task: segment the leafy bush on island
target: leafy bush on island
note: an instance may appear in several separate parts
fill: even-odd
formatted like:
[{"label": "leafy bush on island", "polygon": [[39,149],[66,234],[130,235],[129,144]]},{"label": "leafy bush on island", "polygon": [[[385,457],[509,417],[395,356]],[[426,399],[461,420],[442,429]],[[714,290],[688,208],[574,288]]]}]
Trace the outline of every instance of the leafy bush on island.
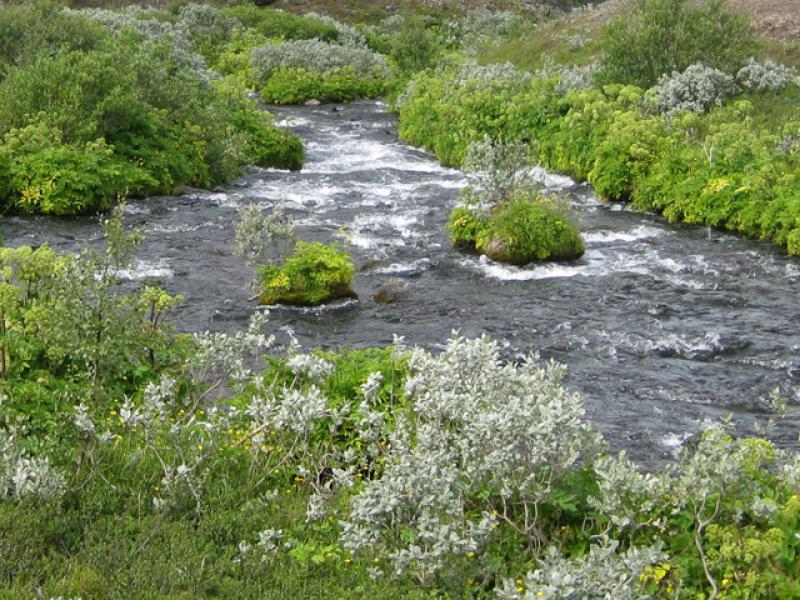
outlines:
[{"label": "leafy bush on island", "polygon": [[307,243],[302,241],[297,244],[293,255],[285,259],[281,266],[271,265],[264,266],[260,269],[261,287],[260,303],[267,305],[282,303],[286,304],[315,306],[333,300],[345,298],[358,298],[352,287],[353,283],[354,267],[347,253],[339,250],[336,244]]},{"label": "leafy bush on island", "polygon": [[553,199],[536,194],[531,172],[529,148],[526,144],[492,139],[487,136],[482,140],[471,144],[468,149],[464,167],[469,185],[460,192],[461,206],[455,207],[451,213],[448,228],[455,247],[466,250],[476,250],[496,261],[522,265],[538,260],[571,260],[583,255],[584,247],[580,234],[567,215],[567,210]]},{"label": "leafy bush on island", "polygon": [[281,303],[286,304],[313,306],[341,298],[358,298],[353,289],[354,266],[348,254],[333,244],[310,243],[296,240],[293,222],[280,205],[266,214],[257,206],[250,206],[240,210],[240,220],[236,229],[236,250],[250,265],[258,270],[258,276],[252,285],[258,293],[261,303],[268,305]]}]

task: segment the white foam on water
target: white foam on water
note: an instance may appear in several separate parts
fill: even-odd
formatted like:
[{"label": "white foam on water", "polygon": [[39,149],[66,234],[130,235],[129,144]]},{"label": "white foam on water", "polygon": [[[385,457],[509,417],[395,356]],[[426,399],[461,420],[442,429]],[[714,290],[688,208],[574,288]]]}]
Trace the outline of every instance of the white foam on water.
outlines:
[{"label": "white foam on water", "polygon": [[150,263],[143,261],[137,259],[131,269],[124,269],[117,271],[117,275],[120,279],[133,281],[151,278],[172,278],[174,273],[165,262],[161,261],[154,263]]},{"label": "white foam on water", "polygon": [[419,224],[418,218],[412,213],[404,214],[384,214],[362,215],[357,216],[352,226],[355,232],[361,233],[368,231],[379,231],[387,229],[397,232],[403,238],[407,239],[420,236],[420,234],[414,230],[414,226]]},{"label": "white foam on water", "polygon": [[546,187],[551,188],[556,188],[561,189],[577,185],[577,183],[571,178],[567,176],[549,172],[544,167],[537,165],[531,170],[531,174],[535,182],[542,184]]},{"label": "white foam on water", "polygon": [[150,214],[150,209],[144,205],[136,204],[125,204],[124,212],[129,215]]},{"label": "white foam on water", "polygon": [[652,238],[660,237],[668,234],[667,230],[648,225],[641,225],[629,231],[619,231],[601,230],[585,232],[581,235],[586,243],[598,244],[602,244],[618,242],[629,242]]},{"label": "white foam on water", "polygon": [[359,304],[359,299],[346,299],[348,300],[334,302],[312,307],[293,306],[276,304],[267,306],[270,311],[277,312],[292,312],[304,314],[320,314],[348,309]]},{"label": "white foam on water", "polygon": [[222,225],[217,223],[207,222],[195,225],[186,225],[182,224],[178,225],[172,225],[156,224],[146,228],[146,232],[171,234],[178,233],[187,233],[197,231],[204,228],[223,229]]},{"label": "white foam on water", "polygon": [[431,262],[428,258],[422,258],[409,263],[395,263],[376,269],[374,273],[390,275],[408,275],[420,273],[428,268]]},{"label": "white foam on water", "polygon": [[472,268],[476,268],[488,277],[504,281],[525,281],[541,279],[573,277],[577,275],[585,274],[586,267],[566,265],[555,263],[550,263],[533,267],[520,267],[495,262],[485,256],[481,256],[478,261],[467,259],[462,260],[462,264],[466,264]]},{"label": "white foam on water", "polygon": [[[270,200],[272,204],[281,203],[289,205],[293,208],[301,208],[327,206],[336,203],[336,197],[350,192],[352,188],[321,182],[298,179],[293,181],[262,181],[252,186],[250,195],[262,199]],[[271,207],[264,204],[265,209]]]},{"label": "white foam on water", "polygon": [[285,128],[302,127],[310,125],[311,121],[307,119],[300,117],[294,116],[290,116],[275,122],[277,126]]},{"label": "white foam on water", "polygon": [[[374,171],[384,169],[391,169],[403,171],[437,173],[450,173],[454,170],[442,166],[431,158],[409,156],[405,151],[406,147],[397,143],[388,144],[364,139],[357,135],[339,135],[330,143],[311,143],[307,145],[308,154],[311,159],[302,170],[307,173],[322,174],[346,173],[357,171]],[[314,160],[315,150],[324,149],[324,159]]]}]

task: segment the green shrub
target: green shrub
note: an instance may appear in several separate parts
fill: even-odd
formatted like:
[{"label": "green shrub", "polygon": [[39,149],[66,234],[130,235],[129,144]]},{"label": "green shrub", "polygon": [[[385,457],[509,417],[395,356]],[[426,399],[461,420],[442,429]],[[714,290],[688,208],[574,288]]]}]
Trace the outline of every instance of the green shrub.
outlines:
[{"label": "green shrub", "polygon": [[4,137],[0,152],[0,160],[6,164],[0,175],[0,200],[3,208],[21,212],[61,215],[91,212],[107,208],[129,190],[138,190],[155,184],[146,171],[137,165],[114,156],[113,148],[102,139],[81,144],[63,144],[60,132],[41,123],[35,123],[19,130],[12,130]]},{"label": "green shrub", "polygon": [[0,136],[7,146],[0,154],[14,155],[0,167],[0,200],[7,209],[55,214],[88,213],[108,206],[117,196],[171,193],[176,185],[214,186],[239,175],[244,164],[297,169],[302,166],[303,154],[299,139],[275,127],[266,113],[259,112],[252,101],[216,82],[210,86],[206,72],[190,62],[183,62],[168,42],[152,42],[136,32],[124,29],[113,43],[82,52],[65,50],[37,57],[24,65],[11,68],[0,84]]},{"label": "green shrub", "polygon": [[244,25],[253,29],[261,36],[272,39],[293,40],[316,39],[327,41],[336,41],[338,34],[336,28],[332,25],[307,16],[297,15],[284,11],[245,4],[227,7],[221,11],[224,15],[238,19]]},{"label": "green shrub", "polygon": [[60,4],[43,0],[12,5],[6,4],[0,8],[0,82],[12,67],[29,65],[43,56],[52,56],[61,52],[77,51],[84,52],[98,48],[108,43],[110,37],[105,27],[81,15],[64,12]]},{"label": "green shrub", "polygon": [[579,232],[569,219],[548,200],[534,197],[520,196],[500,205],[490,219],[485,230],[478,236],[476,248],[494,260],[519,265],[523,265],[536,260],[570,260],[579,258],[584,254],[585,248]]},{"label": "green shrub", "polygon": [[695,63],[702,62],[707,66],[734,73],[754,51],[755,43],[746,14],[742,12],[734,13],[726,10],[725,0],[714,0],[698,5],[691,5],[685,0],[635,0],[632,11],[622,11],[607,25],[603,39],[604,57],[599,79],[606,82],[635,84],[645,89],[654,84],[661,75],[683,70]]},{"label": "green shrub", "polygon": [[345,102],[365,98],[373,98],[381,95],[385,87],[383,80],[378,78],[366,78],[359,76],[350,69],[345,68],[329,74],[317,73],[298,68],[279,68],[259,87],[261,96],[265,102],[277,104],[298,104],[310,99],[315,99],[321,102]]},{"label": "green shrub", "polygon": [[466,207],[461,206],[453,209],[450,214],[447,229],[454,246],[459,249],[466,250],[475,250],[478,240],[487,227],[488,215],[484,215],[480,214],[476,211]]},{"label": "green shrub", "polygon": [[357,297],[352,289],[354,270],[354,266],[348,255],[333,244],[298,242],[293,255],[285,260],[281,266],[271,265],[262,266],[260,275],[261,303],[269,305],[279,303],[299,305],[318,305],[331,300]]},{"label": "green shrub", "polygon": [[435,34],[426,28],[426,22],[424,18],[407,16],[403,22],[403,27],[391,38],[389,55],[395,63],[402,74],[407,76],[432,66],[438,53],[437,42]]}]

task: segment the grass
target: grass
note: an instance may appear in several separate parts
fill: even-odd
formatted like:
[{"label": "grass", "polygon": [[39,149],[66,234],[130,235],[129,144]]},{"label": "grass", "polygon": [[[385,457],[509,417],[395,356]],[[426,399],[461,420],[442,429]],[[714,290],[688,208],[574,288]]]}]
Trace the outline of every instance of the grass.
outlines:
[{"label": "grass", "polygon": [[533,71],[543,66],[548,57],[558,64],[583,65],[588,64],[598,59],[601,53],[600,35],[602,30],[602,25],[586,17],[571,19],[565,18],[544,24],[523,35],[519,38],[486,50],[481,57],[481,63],[498,63],[509,62],[522,69]]},{"label": "grass", "polygon": [[[0,509],[0,550],[22,570],[10,581],[6,578],[15,567],[0,559],[0,600],[38,597],[36,590],[41,588],[45,597],[126,598],[170,600],[231,599],[257,598],[262,600],[356,598],[376,598],[418,600],[435,597],[429,592],[412,586],[410,581],[373,580],[366,574],[367,564],[343,553],[337,545],[338,526],[330,522],[312,526],[304,524],[307,494],[291,488],[272,501],[252,501],[239,506],[218,505],[201,516],[172,517],[155,514],[132,497],[130,503],[109,494],[84,493],[80,501],[65,499],[65,504],[74,503],[66,510],[44,505],[2,503]],[[256,546],[259,531],[270,528],[284,530],[284,539],[292,538],[296,551],[282,551],[263,562]],[[253,550],[241,557],[239,541],[251,542]],[[237,494],[230,490],[228,500],[235,500]]]},{"label": "grass", "polygon": [[753,111],[751,115],[755,126],[769,131],[778,135],[782,132],[783,126],[790,122],[800,121],[800,86],[790,85],[778,93],[766,92],[751,92],[737,96],[732,101],[747,100],[753,104]]}]

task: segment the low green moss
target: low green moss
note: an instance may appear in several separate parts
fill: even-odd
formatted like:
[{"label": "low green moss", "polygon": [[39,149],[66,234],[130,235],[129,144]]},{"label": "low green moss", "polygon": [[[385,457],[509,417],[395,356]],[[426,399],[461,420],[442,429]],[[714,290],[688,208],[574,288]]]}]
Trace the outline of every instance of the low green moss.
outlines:
[{"label": "low green moss", "polygon": [[307,306],[316,306],[333,300],[345,298],[358,298],[352,287],[354,272],[354,266],[348,255],[333,244],[299,242],[293,256],[285,260],[281,266],[267,265],[261,268],[261,303],[266,305],[277,304],[285,304]]}]

